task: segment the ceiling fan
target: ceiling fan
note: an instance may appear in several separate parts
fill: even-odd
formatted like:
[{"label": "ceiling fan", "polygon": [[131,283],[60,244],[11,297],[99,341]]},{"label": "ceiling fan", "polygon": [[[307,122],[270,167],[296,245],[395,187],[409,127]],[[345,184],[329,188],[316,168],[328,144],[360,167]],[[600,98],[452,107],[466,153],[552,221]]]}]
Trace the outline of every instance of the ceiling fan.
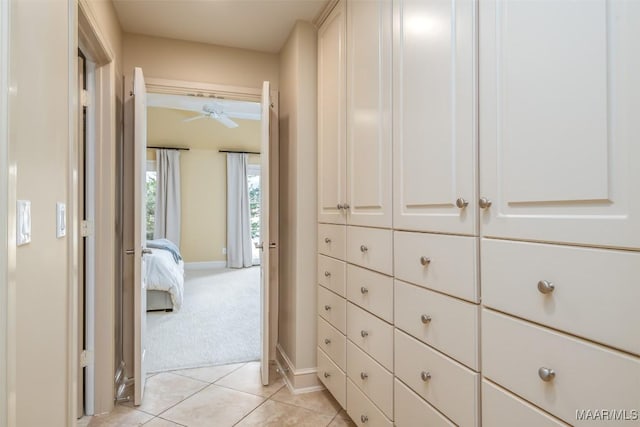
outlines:
[{"label": "ceiling fan", "polygon": [[222,107],[218,104],[206,104],[202,107],[203,113],[197,116],[185,119],[183,122],[188,122],[196,120],[207,117],[214,119],[218,121],[224,125],[229,128],[235,128],[239,126],[238,124],[229,118],[229,116],[224,113]]}]

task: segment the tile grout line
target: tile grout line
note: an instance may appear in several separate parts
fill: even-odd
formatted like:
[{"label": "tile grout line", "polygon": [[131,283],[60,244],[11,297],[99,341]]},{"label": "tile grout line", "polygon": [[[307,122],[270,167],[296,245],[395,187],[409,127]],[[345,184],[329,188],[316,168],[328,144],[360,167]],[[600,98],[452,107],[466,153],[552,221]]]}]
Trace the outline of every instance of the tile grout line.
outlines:
[{"label": "tile grout line", "polygon": [[232,425],[235,426],[236,426],[249,416],[259,408],[264,405],[264,404],[270,400],[269,398],[265,398],[263,402],[262,402],[238,420],[237,422]]}]

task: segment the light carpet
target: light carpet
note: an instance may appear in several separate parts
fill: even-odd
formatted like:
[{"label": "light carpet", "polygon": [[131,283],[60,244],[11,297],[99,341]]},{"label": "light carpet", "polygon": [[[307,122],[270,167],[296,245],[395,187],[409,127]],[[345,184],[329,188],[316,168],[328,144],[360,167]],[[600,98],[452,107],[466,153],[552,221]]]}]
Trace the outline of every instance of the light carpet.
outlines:
[{"label": "light carpet", "polygon": [[153,372],[215,365],[256,360],[260,358],[260,267],[253,267],[244,269],[217,269],[194,271],[186,271],[185,278],[184,301],[181,309],[176,312],[147,312],[146,362],[148,372]]}]

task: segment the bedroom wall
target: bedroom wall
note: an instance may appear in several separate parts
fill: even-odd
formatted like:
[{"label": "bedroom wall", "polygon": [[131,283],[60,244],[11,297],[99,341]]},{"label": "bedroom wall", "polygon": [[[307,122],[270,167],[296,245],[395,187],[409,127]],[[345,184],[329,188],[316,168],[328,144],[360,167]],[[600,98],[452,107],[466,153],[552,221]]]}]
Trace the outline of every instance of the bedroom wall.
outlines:
[{"label": "bedroom wall", "polygon": [[[217,150],[226,149],[260,152],[260,121],[234,119],[240,126],[231,130],[212,119],[203,119],[184,123],[184,119],[196,115],[192,112],[164,108],[148,107],[148,146],[170,146],[190,147],[191,151],[180,151],[181,177],[181,251],[185,262],[197,262],[226,261],[226,255],[222,253],[222,248],[226,247],[226,156]],[[249,163],[259,164],[260,157],[252,154],[249,158]],[[149,149],[148,158],[154,160],[156,151]]]}]

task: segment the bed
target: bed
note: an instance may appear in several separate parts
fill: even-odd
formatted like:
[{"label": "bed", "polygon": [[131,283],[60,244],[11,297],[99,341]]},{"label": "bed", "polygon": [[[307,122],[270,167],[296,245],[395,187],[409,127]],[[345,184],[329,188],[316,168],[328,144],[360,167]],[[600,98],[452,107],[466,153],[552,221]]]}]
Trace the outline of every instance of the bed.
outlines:
[{"label": "bed", "polygon": [[160,310],[169,311],[175,311],[179,310],[182,304],[184,291],[184,264],[177,247],[172,243],[165,239],[147,240],[147,246],[152,252],[145,256],[146,279],[147,289],[147,311],[156,311]]}]

